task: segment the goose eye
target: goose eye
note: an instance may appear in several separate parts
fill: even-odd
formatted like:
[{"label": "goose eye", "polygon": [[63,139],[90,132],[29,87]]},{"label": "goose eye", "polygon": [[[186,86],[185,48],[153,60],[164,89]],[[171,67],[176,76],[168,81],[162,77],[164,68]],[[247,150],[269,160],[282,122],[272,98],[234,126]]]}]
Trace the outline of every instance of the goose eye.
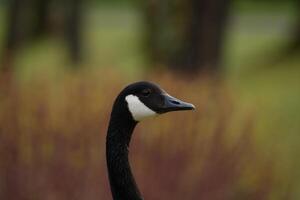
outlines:
[{"label": "goose eye", "polygon": [[148,89],[144,89],[143,91],[142,89],[142,94],[144,97],[148,97],[150,95],[151,91]]}]

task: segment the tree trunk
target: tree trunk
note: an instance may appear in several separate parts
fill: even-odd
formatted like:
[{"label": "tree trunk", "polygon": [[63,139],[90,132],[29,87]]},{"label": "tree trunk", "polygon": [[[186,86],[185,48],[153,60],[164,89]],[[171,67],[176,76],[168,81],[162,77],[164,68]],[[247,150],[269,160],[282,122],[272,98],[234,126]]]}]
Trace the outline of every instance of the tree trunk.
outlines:
[{"label": "tree trunk", "polygon": [[68,45],[70,53],[71,59],[74,63],[74,64],[78,64],[80,62],[81,58],[81,33],[80,31],[81,27],[82,13],[81,4],[81,0],[69,0],[68,2],[69,8],[66,8],[66,33]]},{"label": "tree trunk", "polygon": [[289,52],[289,53],[293,53],[298,52],[300,51],[300,0],[298,0],[297,3],[297,8],[298,10],[297,15],[298,13],[297,20],[295,26],[295,32],[294,32],[292,40],[290,45]]},{"label": "tree trunk", "polygon": [[5,39],[3,54],[2,56],[1,71],[4,72],[10,71],[13,65],[13,62],[16,50],[19,45],[21,38],[21,27],[20,25],[21,21],[20,14],[21,16],[22,4],[22,0],[10,0],[9,3],[8,17],[6,18],[8,19],[7,24],[7,29]]},{"label": "tree trunk", "polygon": [[222,55],[222,51],[224,40],[225,29],[227,20],[229,4],[229,0],[192,0],[188,3],[190,4],[190,9],[189,22],[187,26],[186,32],[182,49],[179,54],[175,56],[171,65],[178,69],[182,71],[189,71],[191,74],[195,71],[203,71],[216,72],[220,71]]},{"label": "tree trunk", "polygon": [[148,55],[150,62],[154,61],[155,62],[162,62],[165,58],[164,59],[164,54],[160,44],[161,32],[163,25],[164,18],[162,17],[162,13],[164,13],[165,2],[164,1],[156,0],[149,0],[144,7],[145,13],[144,11],[145,17],[145,32],[144,30],[146,40],[145,41],[146,51]]},{"label": "tree trunk", "polygon": [[49,24],[48,21],[49,13],[50,7],[49,9],[50,1],[51,0],[35,0],[34,3],[34,16],[33,33],[33,37],[39,37],[47,33],[47,29]]},{"label": "tree trunk", "polygon": [[219,72],[221,69],[222,53],[228,15],[230,0],[179,0],[175,1],[167,0],[167,3],[161,1],[149,0],[149,7],[147,11],[148,14],[146,20],[148,40],[146,44],[150,51],[150,57],[156,63],[169,66],[172,69],[188,73],[194,73],[198,71]]}]

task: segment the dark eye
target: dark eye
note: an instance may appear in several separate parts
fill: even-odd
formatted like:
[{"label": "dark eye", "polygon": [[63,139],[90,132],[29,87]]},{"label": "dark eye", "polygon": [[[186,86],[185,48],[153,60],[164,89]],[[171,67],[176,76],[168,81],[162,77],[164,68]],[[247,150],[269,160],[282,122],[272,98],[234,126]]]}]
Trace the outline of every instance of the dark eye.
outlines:
[{"label": "dark eye", "polygon": [[145,97],[148,97],[149,96],[151,92],[150,89],[146,89],[142,90],[141,94]]}]

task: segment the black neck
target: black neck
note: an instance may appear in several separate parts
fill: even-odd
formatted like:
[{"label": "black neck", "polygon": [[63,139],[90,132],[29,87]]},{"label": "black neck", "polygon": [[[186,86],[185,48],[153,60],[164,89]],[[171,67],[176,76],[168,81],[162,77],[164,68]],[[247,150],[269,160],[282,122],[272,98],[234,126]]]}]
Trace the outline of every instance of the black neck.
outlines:
[{"label": "black neck", "polygon": [[107,134],[106,143],[106,154],[108,171],[111,190],[114,200],[142,200],[141,195],[138,189],[131,171],[128,158],[128,150],[132,134],[135,127],[137,123],[132,118],[130,114],[126,109],[120,108],[115,108],[112,113]]}]

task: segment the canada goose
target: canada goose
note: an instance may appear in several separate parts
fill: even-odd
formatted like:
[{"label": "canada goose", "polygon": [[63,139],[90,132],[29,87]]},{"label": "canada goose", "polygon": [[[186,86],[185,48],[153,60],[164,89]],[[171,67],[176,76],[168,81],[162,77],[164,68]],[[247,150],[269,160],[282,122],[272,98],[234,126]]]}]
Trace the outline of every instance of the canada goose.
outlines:
[{"label": "canada goose", "polygon": [[138,122],[139,122],[145,118],[172,111],[187,110],[191,110],[195,108],[192,104],[181,101],[169,95],[157,85],[149,82],[136,82],[124,88],[117,97],[113,105],[111,116],[107,133],[106,144],[106,155],[109,179],[112,195],[114,200],[143,200],[138,189],[131,171],[128,159],[128,148],[133,131]]}]

